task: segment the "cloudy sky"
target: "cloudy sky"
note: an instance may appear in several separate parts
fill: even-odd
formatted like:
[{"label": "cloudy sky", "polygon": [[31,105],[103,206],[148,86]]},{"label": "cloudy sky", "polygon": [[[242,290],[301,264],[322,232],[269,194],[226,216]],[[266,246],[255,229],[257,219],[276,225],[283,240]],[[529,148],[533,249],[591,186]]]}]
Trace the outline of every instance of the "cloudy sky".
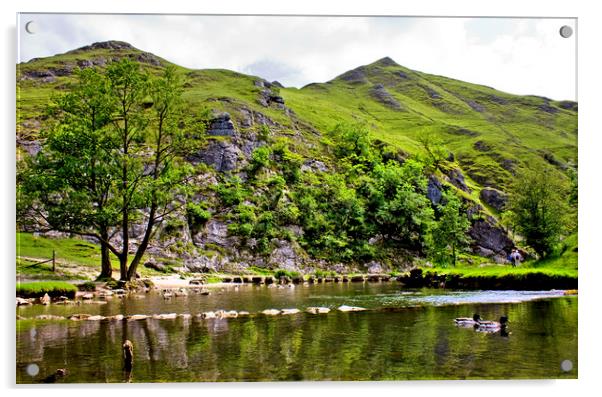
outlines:
[{"label": "cloudy sky", "polygon": [[[327,81],[346,71],[387,56],[404,66],[417,70],[490,86],[510,93],[542,95],[555,99],[576,99],[576,34],[567,39],[559,36],[559,27],[569,25],[576,31],[575,20],[567,19],[364,17],[187,16],[167,15],[100,15],[20,14],[18,62],[60,53],[98,41],[113,40],[127,41],[139,49],[151,52],[177,64],[192,68],[225,68],[278,81],[287,86],[300,87],[309,83]],[[27,33],[24,28],[27,21],[34,21],[35,34]]]}]

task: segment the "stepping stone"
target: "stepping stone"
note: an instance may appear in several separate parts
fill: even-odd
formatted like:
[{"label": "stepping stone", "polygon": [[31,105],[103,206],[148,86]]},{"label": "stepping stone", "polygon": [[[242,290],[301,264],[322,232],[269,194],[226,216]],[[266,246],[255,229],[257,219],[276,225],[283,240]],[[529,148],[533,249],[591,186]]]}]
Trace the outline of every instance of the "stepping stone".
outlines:
[{"label": "stepping stone", "polygon": [[330,312],[330,309],[326,307],[308,307],[305,311],[311,314],[325,314]]},{"label": "stepping stone", "polygon": [[338,310],[344,312],[350,312],[365,311],[366,309],[361,307],[357,307],[351,306],[343,305],[339,307]]},{"label": "stepping stone", "polygon": [[128,316],[127,319],[129,321],[145,320],[150,316],[140,314],[136,314],[134,315]]},{"label": "stepping stone", "polygon": [[176,319],[177,315],[176,313],[170,313],[168,314],[155,314],[151,317],[154,319],[164,320],[171,319]]},{"label": "stepping stone", "polygon": [[271,316],[280,314],[281,312],[280,310],[274,309],[265,309],[267,310],[263,310],[261,313],[265,315],[271,315]]}]

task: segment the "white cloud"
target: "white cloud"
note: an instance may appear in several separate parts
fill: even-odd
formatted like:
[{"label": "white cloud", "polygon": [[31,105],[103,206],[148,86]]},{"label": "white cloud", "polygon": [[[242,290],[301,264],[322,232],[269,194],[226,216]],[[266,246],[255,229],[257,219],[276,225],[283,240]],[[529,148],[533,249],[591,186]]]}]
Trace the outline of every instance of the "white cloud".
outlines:
[{"label": "white cloud", "polygon": [[21,34],[20,61],[60,53],[97,41],[122,40],[181,65],[192,68],[225,68],[248,73],[265,73],[264,78],[275,79],[288,86],[302,86],[309,83],[326,81],[348,70],[386,56],[409,68],[490,86],[510,93],[543,95],[556,99],[575,99],[575,36],[568,39],[561,38],[557,30],[564,24],[575,27],[575,20],[545,19],[466,19],[460,18],[272,17],[142,15],[42,15],[22,14],[21,21],[35,20],[39,30],[35,35]]}]

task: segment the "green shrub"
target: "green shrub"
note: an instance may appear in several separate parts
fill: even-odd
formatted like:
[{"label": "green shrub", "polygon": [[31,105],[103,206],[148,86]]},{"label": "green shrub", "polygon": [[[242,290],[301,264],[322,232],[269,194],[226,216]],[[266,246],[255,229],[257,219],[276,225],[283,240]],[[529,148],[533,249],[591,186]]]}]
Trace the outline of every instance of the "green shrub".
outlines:
[{"label": "green shrub", "polygon": [[285,277],[294,278],[301,277],[300,273],[296,271],[291,271],[283,269],[279,269],[274,272],[274,276],[277,280],[281,277]]},{"label": "green shrub", "polygon": [[118,289],[120,286],[118,280],[112,279],[111,279],[106,282],[105,287],[109,289]]},{"label": "green shrub", "polygon": [[85,291],[89,292],[97,290],[96,289],[96,284],[90,281],[88,281],[81,284],[77,285],[77,288],[81,291]]},{"label": "green shrub", "polygon": [[257,147],[253,152],[251,156],[251,169],[255,172],[263,167],[267,167],[269,164],[271,152],[270,148],[266,146]]},{"label": "green shrub", "polygon": [[189,202],[187,205],[187,215],[189,224],[193,229],[197,229],[198,227],[203,225],[211,218],[211,214],[208,210],[204,208],[202,204],[198,203]]},{"label": "green shrub", "polygon": [[47,293],[49,296],[54,297],[66,296],[70,298],[74,298],[78,289],[75,285],[61,281],[46,281],[43,282],[17,283],[16,290],[16,295],[27,298],[32,297],[42,297]]}]

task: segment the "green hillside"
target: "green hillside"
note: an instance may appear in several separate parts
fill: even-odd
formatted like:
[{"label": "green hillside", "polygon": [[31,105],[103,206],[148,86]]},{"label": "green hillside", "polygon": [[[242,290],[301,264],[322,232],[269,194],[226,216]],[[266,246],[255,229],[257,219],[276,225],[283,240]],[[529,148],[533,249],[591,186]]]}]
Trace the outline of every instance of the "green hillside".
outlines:
[{"label": "green hillside", "polygon": [[[325,83],[314,83],[299,89],[282,87],[258,77],[220,69],[198,70],[176,67],[185,80],[183,97],[188,113],[208,127],[200,152],[189,160],[199,166],[199,180],[209,180],[189,206],[188,215],[166,221],[155,242],[162,256],[192,268],[201,266],[229,270],[225,262],[273,268],[275,262],[291,259],[294,268],[324,266],[314,260],[330,259],[363,266],[363,262],[378,260],[390,268],[412,263],[414,256],[421,256],[410,243],[392,250],[389,243],[373,238],[374,230],[346,225],[342,231],[337,224],[341,218],[329,219],[333,197],[345,197],[339,204],[348,212],[357,203],[368,207],[363,171],[350,170],[351,164],[337,154],[341,143],[336,126],[359,126],[369,131],[371,149],[377,157],[368,168],[395,159],[402,165],[406,159],[425,155],[422,138],[430,135],[443,145],[449,154],[443,163],[413,187],[415,193],[427,195],[426,181],[439,190],[450,190],[462,197],[474,226],[479,219],[503,241],[504,248],[494,249],[488,260],[503,258],[511,241],[497,224],[501,211],[482,199],[481,189],[488,186],[506,193],[515,173],[527,164],[539,163],[549,165],[561,179],[568,179],[566,171],[577,164],[577,103],[534,96],[519,96],[498,91],[493,88],[411,70],[397,64],[388,57],[368,65],[357,67]],[[40,134],[48,124],[46,110],[53,97],[65,92],[76,79],[76,68],[103,67],[125,57],[139,63],[149,73],[158,75],[169,62],[157,56],[137,49],[124,42],[112,41],[92,45],[51,57],[36,59],[17,65],[17,151],[21,158],[36,153],[42,143]],[[314,197],[308,189],[326,185],[338,188]],[[226,120],[226,133],[211,131],[216,120]],[[409,162],[388,172],[411,173]],[[484,252],[475,249],[466,259],[471,263]],[[191,222],[191,207],[202,221]],[[472,245],[489,249],[477,239]],[[321,215],[314,219],[306,219],[312,213]],[[361,212],[362,222],[370,216]]]}]

